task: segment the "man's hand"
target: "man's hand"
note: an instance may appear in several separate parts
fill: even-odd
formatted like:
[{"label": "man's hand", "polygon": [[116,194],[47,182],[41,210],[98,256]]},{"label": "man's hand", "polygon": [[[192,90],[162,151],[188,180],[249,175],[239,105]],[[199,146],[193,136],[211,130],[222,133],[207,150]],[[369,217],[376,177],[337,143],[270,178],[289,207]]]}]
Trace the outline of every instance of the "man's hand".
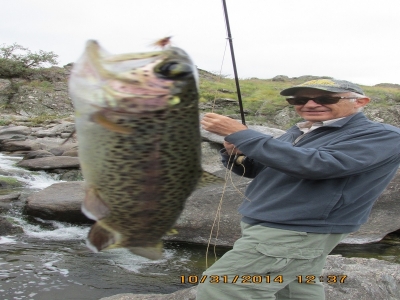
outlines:
[{"label": "man's hand", "polygon": [[207,113],[201,121],[202,128],[208,131],[222,136],[226,136],[233,133],[243,130],[245,130],[248,128],[246,126],[240,123],[235,120],[225,116],[213,113]]}]

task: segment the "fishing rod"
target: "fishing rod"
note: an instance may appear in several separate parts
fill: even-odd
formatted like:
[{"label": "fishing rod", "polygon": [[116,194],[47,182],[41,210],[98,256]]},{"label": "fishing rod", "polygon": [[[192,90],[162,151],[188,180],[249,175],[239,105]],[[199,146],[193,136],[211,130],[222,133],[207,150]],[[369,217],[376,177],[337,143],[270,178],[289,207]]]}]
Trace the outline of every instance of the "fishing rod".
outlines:
[{"label": "fishing rod", "polygon": [[240,88],[235,59],[233,45],[228,15],[227,8],[225,0],[222,0],[224,10],[225,20],[230,48],[231,55],[234,73],[237,93],[242,123],[244,125],[246,125],[245,120],[243,105],[242,101]]}]

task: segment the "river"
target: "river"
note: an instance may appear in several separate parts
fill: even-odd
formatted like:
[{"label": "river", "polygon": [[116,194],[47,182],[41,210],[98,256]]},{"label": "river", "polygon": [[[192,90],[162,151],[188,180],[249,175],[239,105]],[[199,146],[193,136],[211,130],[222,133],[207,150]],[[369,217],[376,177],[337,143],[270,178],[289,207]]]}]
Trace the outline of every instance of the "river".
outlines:
[{"label": "river", "polygon": [[[193,285],[188,282],[190,275],[200,275],[205,268],[205,259],[206,247],[197,245],[188,244],[166,243],[164,257],[156,262],[134,255],[123,249],[111,250],[99,253],[91,253],[84,244],[89,227],[29,217],[23,214],[23,205],[17,202],[8,212],[2,215],[23,228],[24,233],[12,236],[0,236],[0,300],[23,300],[27,299],[50,300],[92,300],[122,293],[170,293]],[[43,172],[31,172],[14,166],[21,158],[0,154],[0,177],[12,177],[24,184],[22,188],[0,190],[0,196],[18,191],[24,196],[42,189],[58,181],[58,178]],[[400,235],[392,234],[380,242],[366,245],[339,245],[331,254],[341,254],[348,257],[372,257],[393,262],[400,263]],[[217,256],[223,255],[227,248],[217,248]],[[208,257],[209,265],[214,259],[214,253],[210,253]]]}]

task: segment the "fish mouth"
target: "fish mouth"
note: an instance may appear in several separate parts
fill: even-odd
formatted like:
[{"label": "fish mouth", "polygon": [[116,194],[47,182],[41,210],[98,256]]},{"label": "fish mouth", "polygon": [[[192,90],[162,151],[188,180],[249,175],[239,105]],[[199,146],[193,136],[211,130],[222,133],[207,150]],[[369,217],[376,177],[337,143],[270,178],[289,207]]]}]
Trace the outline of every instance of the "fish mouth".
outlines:
[{"label": "fish mouth", "polygon": [[79,76],[85,80],[87,84],[92,86],[91,89],[97,93],[96,97],[91,97],[95,103],[92,105],[108,110],[131,113],[138,113],[164,110],[181,102],[178,94],[182,91],[182,87],[186,85],[186,79],[190,77],[195,78],[194,73],[194,66],[184,51],[178,48],[168,48],[160,51],[111,55],[101,48],[98,42],[94,40],[89,40],[86,45],[83,61],[84,66],[79,71]]}]

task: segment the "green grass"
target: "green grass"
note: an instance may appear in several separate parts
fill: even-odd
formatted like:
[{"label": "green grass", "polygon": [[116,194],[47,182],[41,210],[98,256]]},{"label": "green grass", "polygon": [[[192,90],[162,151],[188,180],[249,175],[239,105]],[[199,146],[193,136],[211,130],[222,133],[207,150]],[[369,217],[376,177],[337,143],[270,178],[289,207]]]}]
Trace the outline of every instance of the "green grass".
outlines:
[{"label": "green grass", "polygon": [[54,90],[54,87],[52,83],[48,81],[33,80],[29,82],[26,85],[33,88],[40,89],[45,92],[50,92]]}]

